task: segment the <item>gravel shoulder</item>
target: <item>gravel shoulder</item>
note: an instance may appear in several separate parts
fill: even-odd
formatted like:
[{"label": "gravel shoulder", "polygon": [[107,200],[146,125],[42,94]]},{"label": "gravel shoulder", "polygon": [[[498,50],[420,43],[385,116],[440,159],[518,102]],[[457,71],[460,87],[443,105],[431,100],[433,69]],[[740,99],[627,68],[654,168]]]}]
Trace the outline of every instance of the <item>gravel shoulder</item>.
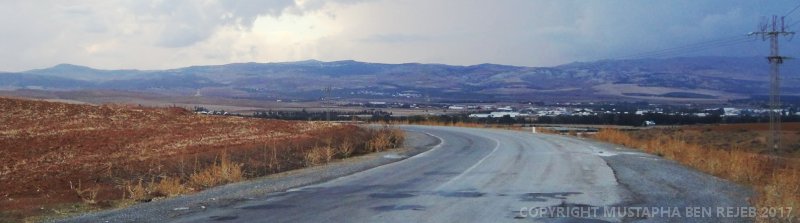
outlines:
[{"label": "gravel shoulder", "polygon": [[[718,208],[727,208],[753,207],[748,201],[755,195],[751,188],[689,168],[678,163],[664,158],[619,145],[602,142],[591,139],[558,136],[567,141],[586,144],[605,160],[608,165],[613,169],[618,182],[627,193],[622,194],[624,202],[618,205],[629,207],[664,207],[680,210],[681,217],[677,218],[668,216],[651,218],[628,218],[624,221],[643,222],[668,222],[678,220],[682,222],[754,222],[753,218],[736,217],[725,214],[720,218]],[[712,216],[687,217],[688,209],[702,210],[710,210]]]}]

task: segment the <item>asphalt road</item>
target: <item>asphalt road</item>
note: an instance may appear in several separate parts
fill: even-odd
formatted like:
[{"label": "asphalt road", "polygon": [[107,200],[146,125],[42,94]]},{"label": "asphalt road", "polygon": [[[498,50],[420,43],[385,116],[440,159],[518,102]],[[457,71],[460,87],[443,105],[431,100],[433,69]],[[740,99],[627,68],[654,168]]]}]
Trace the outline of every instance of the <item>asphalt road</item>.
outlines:
[{"label": "asphalt road", "polygon": [[[432,149],[406,159],[312,185],[256,196],[185,212],[183,208],[163,207],[172,210],[171,214],[158,215],[158,221],[179,222],[466,222],[748,222],[752,219],[731,217],[730,213],[720,217],[718,208],[749,206],[746,200],[750,193],[747,189],[717,178],[694,171],[658,157],[620,148],[614,145],[560,136],[501,130],[442,127],[405,126],[406,131],[423,133],[436,138],[438,143]],[[112,215],[72,220],[78,221],[102,221]],[[691,217],[686,214],[701,215]]]}]

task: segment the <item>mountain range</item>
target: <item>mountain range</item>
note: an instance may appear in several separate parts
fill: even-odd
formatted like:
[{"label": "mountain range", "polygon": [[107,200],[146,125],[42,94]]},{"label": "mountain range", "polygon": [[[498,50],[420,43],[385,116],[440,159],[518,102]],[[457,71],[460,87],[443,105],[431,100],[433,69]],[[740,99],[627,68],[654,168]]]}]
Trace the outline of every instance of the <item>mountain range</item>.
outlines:
[{"label": "mountain range", "polygon": [[[19,72],[0,72],[0,89],[7,91],[26,89],[49,91],[71,91],[102,90],[140,92],[174,96],[231,98],[261,100],[291,99],[296,100],[316,100],[327,95],[326,89],[330,89],[330,95],[341,100],[383,100],[494,101],[544,101],[617,100],[725,102],[731,100],[759,97],[768,93],[769,79],[769,65],[765,58],[747,57],[693,57],[683,58],[621,60],[607,60],[591,62],[579,62],[551,67],[529,67],[488,64],[465,66],[414,63],[388,64],[360,62],[351,60],[327,62],[313,60],[277,63],[240,63],[161,70],[101,70],[83,66],[63,64],[48,68]],[[800,66],[794,61],[787,61],[782,67],[782,92],[786,95],[800,95]]]}]

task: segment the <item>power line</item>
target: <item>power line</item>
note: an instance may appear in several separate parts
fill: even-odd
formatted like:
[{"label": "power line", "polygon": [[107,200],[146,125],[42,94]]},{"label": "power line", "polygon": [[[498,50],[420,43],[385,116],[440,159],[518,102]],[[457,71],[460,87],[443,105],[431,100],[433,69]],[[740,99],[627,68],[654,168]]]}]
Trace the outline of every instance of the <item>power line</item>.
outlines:
[{"label": "power line", "polygon": [[[619,57],[611,58],[611,60],[630,59],[635,59],[653,57],[659,57],[697,52],[704,50],[740,44],[754,41],[746,35],[737,35],[733,36],[725,37],[718,39],[710,40],[684,45],[675,47],[643,52],[633,54]],[[800,9],[800,3],[786,13],[783,17],[788,16]],[[785,27],[790,28],[800,23],[800,21],[797,21]]]},{"label": "power line", "polygon": [[752,42],[756,41],[752,38],[742,38],[744,39],[739,39],[723,42],[719,42],[696,47],[688,48],[681,50],[658,53],[647,55],[647,57],[662,57],[673,56],[684,55],[703,51],[712,49],[737,45],[744,43]]},{"label": "power line", "polygon": [[785,17],[793,13],[794,12],[799,8],[800,8],[800,4],[796,6],[784,15],[784,17]]},{"label": "power line", "polygon": [[674,47],[650,51],[642,52],[625,56],[614,58],[614,60],[625,59],[630,59],[665,56],[673,54],[678,55],[686,53],[690,53],[713,48],[732,45],[750,41],[753,39],[744,35],[737,35],[735,36],[731,36],[718,39],[703,41],[695,43]]},{"label": "power line", "polygon": [[800,24],[800,20],[797,21],[787,26],[787,28],[790,28],[794,26],[795,25]]},{"label": "power line", "polygon": [[625,56],[618,58],[636,58],[644,56],[666,52],[682,50],[713,43],[730,41],[733,40],[737,40],[741,38],[741,35],[737,35],[737,36],[718,39],[699,42],[680,46],[662,49],[642,52]]}]

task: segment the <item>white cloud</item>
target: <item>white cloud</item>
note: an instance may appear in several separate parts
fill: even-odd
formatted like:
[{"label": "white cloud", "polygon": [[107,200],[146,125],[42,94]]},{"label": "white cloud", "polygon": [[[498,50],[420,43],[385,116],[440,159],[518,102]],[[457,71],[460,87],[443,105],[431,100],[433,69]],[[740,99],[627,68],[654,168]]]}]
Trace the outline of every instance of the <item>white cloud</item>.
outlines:
[{"label": "white cloud", "polygon": [[[0,70],[14,71],[45,67],[60,63],[73,63],[102,68],[124,68],[157,69],[203,64],[217,64],[254,61],[260,62],[314,59],[329,60],[351,59],[389,63],[418,62],[459,64],[496,63],[536,66],[555,65],[572,61],[601,59],[744,33],[754,29],[759,16],[782,12],[796,3],[789,1],[756,1],[738,0],[694,1],[688,0],[666,1],[580,1],[509,0],[491,1],[465,0],[272,0],[268,1],[254,0],[233,1],[221,0],[44,0],[40,1],[0,1],[0,30],[6,35],[0,36]],[[715,54],[747,56],[762,53],[757,47],[708,51]],[[785,52],[797,52],[796,47],[790,46]]]}]

